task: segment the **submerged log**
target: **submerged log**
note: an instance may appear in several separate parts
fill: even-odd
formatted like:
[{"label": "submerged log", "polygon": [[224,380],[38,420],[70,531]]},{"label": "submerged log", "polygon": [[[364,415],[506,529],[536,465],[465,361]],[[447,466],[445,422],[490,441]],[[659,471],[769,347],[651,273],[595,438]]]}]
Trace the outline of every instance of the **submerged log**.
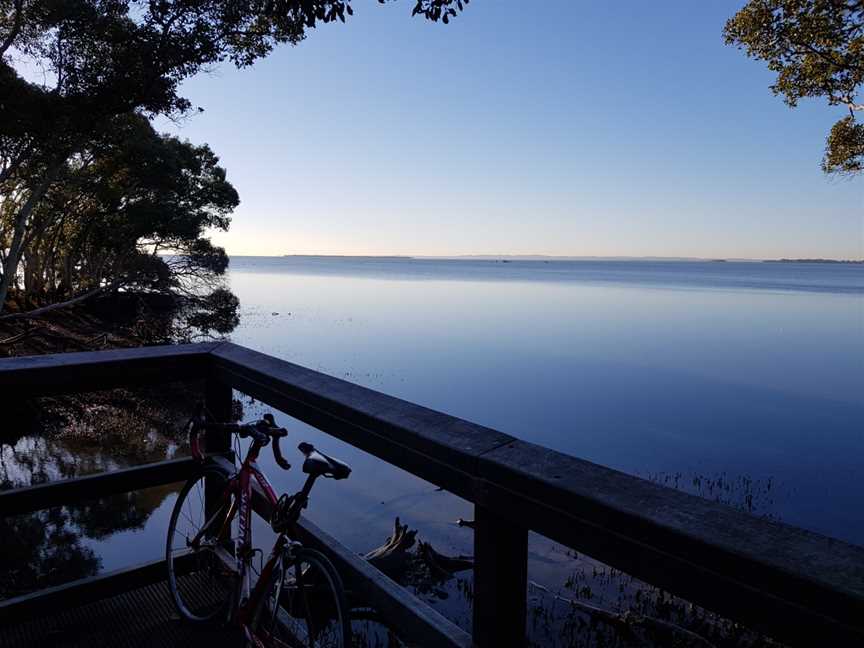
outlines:
[{"label": "submerged log", "polygon": [[410,530],[407,525],[403,525],[397,516],[394,525],[394,530],[382,546],[365,554],[364,558],[384,573],[398,581],[416,581],[420,578],[437,581],[449,580],[457,572],[473,568],[473,558],[469,556],[450,557],[436,551],[428,542],[417,542],[417,530]]},{"label": "submerged log", "polygon": [[474,561],[473,556],[457,556],[451,557],[437,552],[429,543],[419,542],[418,553],[428,564],[449,575],[474,568]]}]

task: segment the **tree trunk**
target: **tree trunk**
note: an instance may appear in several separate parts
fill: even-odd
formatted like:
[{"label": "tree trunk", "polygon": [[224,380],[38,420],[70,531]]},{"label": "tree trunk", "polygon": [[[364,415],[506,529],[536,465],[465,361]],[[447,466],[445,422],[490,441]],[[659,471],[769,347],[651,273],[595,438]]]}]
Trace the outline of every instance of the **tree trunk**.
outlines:
[{"label": "tree trunk", "polygon": [[62,162],[50,167],[45,176],[38,186],[33,190],[25,203],[18,212],[15,221],[13,236],[4,265],[2,278],[0,278],[0,313],[2,313],[11,283],[16,274],[22,251],[27,222],[33,210],[44,195],[61,167]]}]

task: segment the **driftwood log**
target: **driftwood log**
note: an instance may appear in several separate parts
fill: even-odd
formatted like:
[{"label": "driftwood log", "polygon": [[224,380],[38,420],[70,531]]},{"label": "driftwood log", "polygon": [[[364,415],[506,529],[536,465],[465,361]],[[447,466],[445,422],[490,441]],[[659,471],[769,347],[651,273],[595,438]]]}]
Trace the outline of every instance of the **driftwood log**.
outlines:
[{"label": "driftwood log", "polygon": [[394,530],[382,546],[365,554],[364,558],[387,575],[402,583],[418,584],[418,580],[430,580],[440,582],[452,578],[455,573],[473,568],[473,558],[469,556],[450,557],[438,552],[428,543],[417,540],[417,530],[409,530],[408,526],[400,523],[398,516],[394,524]]},{"label": "driftwood log", "polygon": [[366,554],[364,558],[387,575],[394,577],[402,574],[408,566],[408,562],[411,557],[411,550],[416,542],[417,530],[409,530],[407,525],[401,525],[398,516],[395,520],[393,534],[387,538],[382,546]]}]

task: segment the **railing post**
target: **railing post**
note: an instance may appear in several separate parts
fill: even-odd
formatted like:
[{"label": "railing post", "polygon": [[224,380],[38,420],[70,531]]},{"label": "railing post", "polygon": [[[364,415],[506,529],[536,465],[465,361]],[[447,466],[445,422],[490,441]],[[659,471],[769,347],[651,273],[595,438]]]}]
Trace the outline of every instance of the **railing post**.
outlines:
[{"label": "railing post", "polygon": [[[223,422],[231,421],[232,412],[233,392],[231,386],[212,378],[207,378],[205,385],[205,408],[214,421]],[[225,452],[231,449],[230,444],[230,434],[226,432],[207,432],[206,439],[206,447],[208,452]]]},{"label": "railing post", "polygon": [[[231,386],[211,378],[207,378],[205,384],[205,408],[214,421],[227,422],[231,420],[233,392]],[[205,436],[205,448],[207,453],[222,452],[229,452],[231,448],[231,435],[227,432],[208,431]],[[205,486],[205,511],[208,516],[217,510],[224,485],[220,483],[210,483],[210,479]]]},{"label": "railing post", "polygon": [[526,634],[527,546],[528,531],[503,519],[484,506],[475,505],[473,634],[474,644],[480,648],[524,647]]}]

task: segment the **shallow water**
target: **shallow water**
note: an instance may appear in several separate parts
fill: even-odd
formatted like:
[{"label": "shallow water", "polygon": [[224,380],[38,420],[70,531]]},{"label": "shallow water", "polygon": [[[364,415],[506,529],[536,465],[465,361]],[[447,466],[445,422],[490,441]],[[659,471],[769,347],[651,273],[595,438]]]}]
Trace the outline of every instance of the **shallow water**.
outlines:
[{"label": "shallow water", "polygon": [[[846,265],[609,261],[476,261],[238,257],[231,260],[230,284],[242,303],[242,324],[231,337],[237,343],[596,462],[860,544],[864,544],[863,485],[859,478],[864,450],[864,267]],[[358,552],[383,544],[397,515],[444,553],[471,553],[471,531],[454,526],[457,517],[472,518],[470,504],[284,416],[278,417],[292,432],[288,458],[296,463],[296,443],[304,439],[351,463],[355,470],[348,482],[321,482],[313,495],[309,516]],[[168,488],[133,501],[108,503],[100,509],[125,520],[122,531],[109,535],[73,516],[51,522],[78,536],[88,570],[109,569],[159,557],[174,495]],[[566,557],[536,536],[531,543],[531,578],[554,585],[566,569]],[[279,491],[299,488],[300,472],[282,473],[268,456],[262,462]],[[2,463],[14,474],[19,461],[8,447]],[[15,442],[24,452],[34,440],[25,436]],[[51,466],[49,454],[47,478],[60,476]],[[248,416],[261,410],[247,403]],[[459,618],[458,604],[449,613]]]}]

